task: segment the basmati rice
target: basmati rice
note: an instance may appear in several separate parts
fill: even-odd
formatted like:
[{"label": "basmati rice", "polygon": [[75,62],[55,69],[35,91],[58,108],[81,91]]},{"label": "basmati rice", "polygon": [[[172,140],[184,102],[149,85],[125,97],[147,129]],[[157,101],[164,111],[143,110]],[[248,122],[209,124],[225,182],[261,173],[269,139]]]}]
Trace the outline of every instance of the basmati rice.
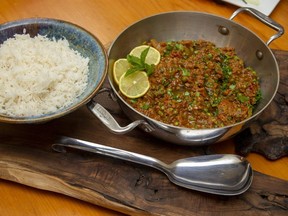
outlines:
[{"label": "basmati rice", "polygon": [[80,53],[70,48],[68,42],[65,38],[58,40],[55,39],[51,40],[44,36],[38,35],[32,38],[29,34],[15,34],[14,37],[7,40],[0,46],[0,115],[16,117],[24,117],[37,116],[54,112],[71,104],[78,96],[82,94],[87,86],[88,76],[88,69],[89,58],[82,57]]}]

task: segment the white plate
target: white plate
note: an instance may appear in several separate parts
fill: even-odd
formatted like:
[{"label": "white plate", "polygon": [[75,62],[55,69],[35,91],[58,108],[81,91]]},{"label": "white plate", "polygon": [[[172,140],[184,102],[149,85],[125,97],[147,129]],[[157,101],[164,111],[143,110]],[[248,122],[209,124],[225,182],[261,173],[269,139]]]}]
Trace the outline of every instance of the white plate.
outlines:
[{"label": "white plate", "polygon": [[263,13],[268,16],[269,16],[274,9],[276,7],[280,0],[224,0],[222,1],[227,2],[240,7],[250,7],[255,9]]}]

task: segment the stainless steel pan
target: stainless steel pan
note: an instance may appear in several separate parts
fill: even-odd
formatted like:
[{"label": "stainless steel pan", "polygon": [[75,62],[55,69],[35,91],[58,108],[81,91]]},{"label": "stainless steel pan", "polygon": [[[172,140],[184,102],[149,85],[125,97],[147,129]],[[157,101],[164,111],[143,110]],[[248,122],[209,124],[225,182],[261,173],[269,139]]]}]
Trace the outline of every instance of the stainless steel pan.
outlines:
[{"label": "stainless steel pan", "polygon": [[[94,101],[90,102],[88,106],[93,113],[114,133],[122,134],[127,132],[138,126],[152,135],[167,141],[185,145],[205,145],[225,140],[236,134],[244,128],[264,110],[269,105],[277,91],[279,83],[279,69],[275,58],[272,52],[268,46],[273,40],[279,37],[284,33],[284,28],[269,18],[256,10],[249,8],[239,8],[229,19],[205,13],[185,11],[164,13],[152,16],[139,21],[130,26],[121,33],[112,44],[108,52],[109,60],[108,78],[112,89],[111,96],[119,103],[124,113],[134,122],[122,128],[105,109],[101,105]],[[185,39],[189,40],[202,39],[210,41],[221,47],[225,46],[234,47],[238,55],[243,59],[247,66],[250,66],[256,70],[260,78],[261,88],[263,98],[254,110],[252,117],[236,124],[220,128],[195,130],[168,125],[150,118],[138,112],[123,100],[118,93],[118,86],[114,83],[112,72],[113,64],[117,59],[125,57],[131,49],[152,38],[162,41],[173,40],[181,40]],[[278,32],[265,43],[259,37],[248,29],[233,21],[234,17],[241,12],[248,12],[259,20]],[[106,90],[102,89],[99,93]]]}]

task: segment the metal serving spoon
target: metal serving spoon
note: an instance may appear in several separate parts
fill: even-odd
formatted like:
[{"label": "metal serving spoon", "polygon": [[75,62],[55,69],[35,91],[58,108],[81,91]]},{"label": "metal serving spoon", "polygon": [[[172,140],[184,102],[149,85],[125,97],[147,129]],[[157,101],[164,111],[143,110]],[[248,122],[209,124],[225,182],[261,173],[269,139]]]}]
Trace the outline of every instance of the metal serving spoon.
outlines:
[{"label": "metal serving spoon", "polygon": [[238,195],[246,191],[250,186],[252,182],[253,173],[249,162],[244,158],[237,155],[229,154],[222,154],[198,156],[177,160],[170,164],[166,164],[159,160],[151,157],[127,151],[90,142],[68,137],[60,137],[60,139],[52,145],[52,149],[58,152],[66,152],[65,147],[69,147],[112,157],[152,167],[161,171],[167,175],[170,181],[178,185],[186,188],[213,194],[226,195]]}]

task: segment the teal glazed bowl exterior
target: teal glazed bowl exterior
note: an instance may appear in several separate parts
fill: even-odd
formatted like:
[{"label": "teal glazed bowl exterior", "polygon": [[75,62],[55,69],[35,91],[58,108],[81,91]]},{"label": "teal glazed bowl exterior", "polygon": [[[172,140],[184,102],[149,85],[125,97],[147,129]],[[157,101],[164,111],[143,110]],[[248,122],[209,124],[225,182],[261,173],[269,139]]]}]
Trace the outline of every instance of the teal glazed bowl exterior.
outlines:
[{"label": "teal glazed bowl exterior", "polygon": [[43,115],[28,117],[11,117],[0,115],[0,122],[13,123],[37,123],[44,122],[61,117],[71,112],[88,103],[101,87],[105,79],[107,72],[108,60],[106,52],[104,47],[97,37],[96,37],[81,27],[66,21],[46,18],[32,18],[0,24],[0,45],[6,40],[12,37],[16,34],[21,34],[25,33],[33,37],[39,34],[45,36],[50,39],[55,38],[56,40],[66,38],[69,43],[69,47],[77,51],[84,57],[88,57],[89,59],[88,85],[84,92],[80,96],[75,99],[73,103],[66,107],[58,110],[56,112]]}]

